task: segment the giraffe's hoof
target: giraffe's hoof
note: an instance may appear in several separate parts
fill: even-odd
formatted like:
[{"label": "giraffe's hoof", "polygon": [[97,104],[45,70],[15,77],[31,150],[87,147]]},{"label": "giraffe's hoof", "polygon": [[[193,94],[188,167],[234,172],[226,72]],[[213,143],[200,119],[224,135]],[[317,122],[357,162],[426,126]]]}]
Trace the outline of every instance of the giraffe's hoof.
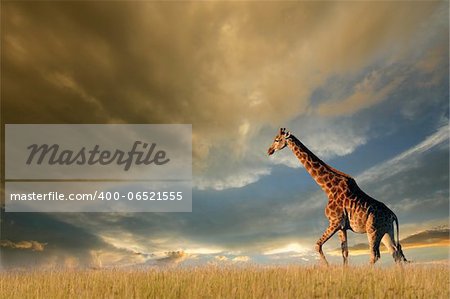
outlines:
[{"label": "giraffe's hoof", "polygon": [[320,264],[322,265],[320,266],[328,267],[329,265],[328,261],[326,259],[322,258]]}]

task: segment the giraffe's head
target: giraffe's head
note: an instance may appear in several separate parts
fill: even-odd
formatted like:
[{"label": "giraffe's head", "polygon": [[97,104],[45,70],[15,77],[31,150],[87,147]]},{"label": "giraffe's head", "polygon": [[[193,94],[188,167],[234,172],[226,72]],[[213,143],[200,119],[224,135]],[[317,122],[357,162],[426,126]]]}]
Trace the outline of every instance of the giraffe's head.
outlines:
[{"label": "giraffe's head", "polygon": [[287,141],[288,139],[291,135],[289,131],[288,130],[287,132],[285,128],[280,128],[280,129],[274,140],[274,141],[268,150],[268,155],[272,155],[274,152],[282,149],[287,146]]}]

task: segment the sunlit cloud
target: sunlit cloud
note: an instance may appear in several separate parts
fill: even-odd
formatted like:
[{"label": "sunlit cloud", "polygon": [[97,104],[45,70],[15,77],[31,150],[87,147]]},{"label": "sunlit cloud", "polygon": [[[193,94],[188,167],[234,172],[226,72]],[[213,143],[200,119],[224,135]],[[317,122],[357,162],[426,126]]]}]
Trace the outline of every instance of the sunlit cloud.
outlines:
[{"label": "sunlit cloud", "polygon": [[47,243],[44,243],[32,240],[28,241],[21,241],[15,242],[8,240],[0,240],[0,247],[4,248],[17,249],[29,249],[33,251],[43,251]]},{"label": "sunlit cloud", "polygon": [[310,248],[311,246],[306,247],[298,243],[291,243],[284,246],[268,250],[262,253],[265,255],[271,255],[285,253],[292,253],[305,254],[309,254],[313,252]]},{"label": "sunlit cloud", "polygon": [[155,259],[155,262],[159,264],[171,265],[175,265],[181,263],[187,259],[191,256],[183,251],[171,251],[166,253],[166,256],[161,258]]},{"label": "sunlit cloud", "polygon": [[216,255],[213,260],[208,263],[213,264],[219,265],[221,264],[244,263],[248,262],[252,259],[250,258],[252,257],[243,255],[234,256]]},{"label": "sunlit cloud", "polygon": [[190,254],[215,254],[223,252],[225,250],[218,248],[210,248],[202,247],[198,247],[196,248],[188,248],[184,250],[186,252]]},{"label": "sunlit cloud", "polygon": [[233,258],[232,261],[235,262],[246,262],[250,261],[251,258],[248,256],[237,256]]}]

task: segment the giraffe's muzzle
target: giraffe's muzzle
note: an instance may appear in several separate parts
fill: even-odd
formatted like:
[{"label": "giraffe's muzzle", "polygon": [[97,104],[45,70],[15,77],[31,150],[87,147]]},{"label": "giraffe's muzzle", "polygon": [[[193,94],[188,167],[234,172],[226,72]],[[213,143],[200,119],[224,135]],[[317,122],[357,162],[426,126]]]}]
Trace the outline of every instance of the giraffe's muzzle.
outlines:
[{"label": "giraffe's muzzle", "polygon": [[268,154],[269,156],[272,155],[275,151],[271,146],[268,150]]}]

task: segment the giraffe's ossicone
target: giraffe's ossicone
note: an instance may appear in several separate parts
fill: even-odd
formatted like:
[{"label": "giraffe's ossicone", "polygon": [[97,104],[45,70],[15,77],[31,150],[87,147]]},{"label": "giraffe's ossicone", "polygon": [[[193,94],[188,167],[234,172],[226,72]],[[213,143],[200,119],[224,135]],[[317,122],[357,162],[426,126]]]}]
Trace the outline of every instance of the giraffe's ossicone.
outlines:
[{"label": "giraffe's ossicone", "polygon": [[[407,262],[399,242],[399,233],[398,220],[395,214],[383,203],[374,199],[361,190],[354,179],[349,175],[338,170],[328,165],[321,160],[293,135],[282,127],[268,150],[269,155],[284,148],[289,147],[312,177],[327,195],[328,201],[325,210],[325,214],[329,221],[328,227],[316,244],[316,249],[325,263],[327,262],[322,250],[322,245],[337,232],[340,239],[344,264],[348,263],[347,229],[358,233],[366,233],[368,237],[372,265],[380,258],[379,246],[382,241],[393,257],[396,262]],[[394,222],[396,226],[397,239],[394,238]]]}]

